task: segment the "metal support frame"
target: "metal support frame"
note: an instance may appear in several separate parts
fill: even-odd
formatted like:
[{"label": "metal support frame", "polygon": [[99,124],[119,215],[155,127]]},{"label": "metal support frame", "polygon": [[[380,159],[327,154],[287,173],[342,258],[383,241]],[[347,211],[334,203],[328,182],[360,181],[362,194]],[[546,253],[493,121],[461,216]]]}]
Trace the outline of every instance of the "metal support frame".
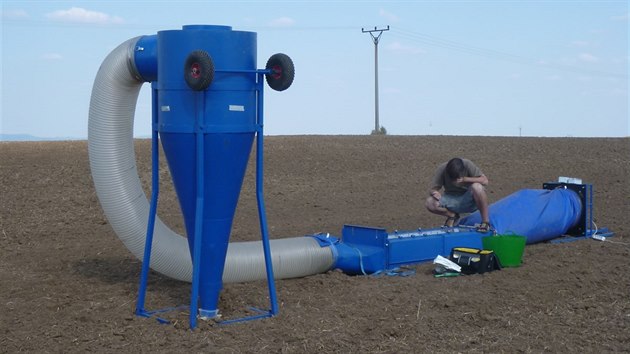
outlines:
[{"label": "metal support frame", "polygon": [[567,231],[567,234],[577,236],[585,236],[592,234],[593,218],[593,199],[592,184],[577,184],[557,182],[549,182],[547,183],[543,183],[543,189],[550,190],[558,188],[568,189],[574,192],[579,196],[582,206],[582,210],[578,221],[572,228]]},{"label": "metal support frame", "polygon": [[[159,190],[159,148],[157,88],[154,82],[152,88],[152,192],[141,274],[135,314],[142,317],[152,317],[156,315],[175,310],[182,310],[188,307],[190,311],[189,325],[192,330],[197,327],[199,291],[199,284],[201,252],[200,252],[203,234],[203,213],[204,185],[203,181],[204,161],[204,134],[200,126],[195,125],[196,145],[197,152],[196,169],[197,189],[195,231],[195,239],[193,257],[193,268],[190,305],[167,308],[149,311],[145,309],[146,292],[157,209]],[[263,185],[264,161],[263,157],[264,135],[263,129],[264,125],[263,110],[264,106],[263,93],[264,75],[272,72],[268,69],[263,70],[240,70],[228,71],[235,73],[256,73],[257,110],[256,119],[256,192],[257,204],[269,294],[270,302],[270,310],[251,308],[261,314],[240,318],[221,321],[220,324],[227,324],[276,316],[279,310],[273,272],[273,267],[264,201]],[[166,319],[156,316],[157,321],[161,323],[171,323]],[[203,98],[204,92],[195,93]],[[196,102],[204,103],[204,99],[197,99]],[[203,107],[196,112],[204,112]]]},{"label": "metal support frame", "polygon": [[589,238],[596,234],[607,237],[611,237],[615,234],[607,228],[598,228],[595,226],[593,208],[594,208],[593,197],[593,188],[592,184],[577,184],[561,182],[549,182],[547,183],[543,183],[543,189],[552,190],[552,189],[561,188],[572,190],[579,196],[582,206],[582,211],[579,220],[572,228],[567,231],[567,235],[564,237],[555,239],[550,241],[552,243],[563,243],[585,238]]}]

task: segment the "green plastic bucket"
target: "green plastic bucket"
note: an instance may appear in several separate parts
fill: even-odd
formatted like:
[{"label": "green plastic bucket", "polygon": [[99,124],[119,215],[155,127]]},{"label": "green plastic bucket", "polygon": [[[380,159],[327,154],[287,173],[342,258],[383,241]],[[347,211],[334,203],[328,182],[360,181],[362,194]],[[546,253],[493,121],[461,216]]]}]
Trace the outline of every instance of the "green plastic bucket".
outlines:
[{"label": "green plastic bucket", "polygon": [[496,235],[482,238],[483,249],[494,251],[502,266],[503,267],[517,267],[521,265],[524,250],[526,242],[526,237],[518,235]]}]

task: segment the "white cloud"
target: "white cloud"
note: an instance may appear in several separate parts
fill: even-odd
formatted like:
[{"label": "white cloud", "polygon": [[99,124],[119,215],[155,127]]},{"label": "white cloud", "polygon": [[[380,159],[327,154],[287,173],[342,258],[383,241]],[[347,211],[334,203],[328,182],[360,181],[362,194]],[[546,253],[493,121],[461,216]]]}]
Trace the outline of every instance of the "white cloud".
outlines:
[{"label": "white cloud", "polygon": [[387,49],[391,51],[406,54],[421,54],[425,52],[424,50],[418,47],[405,45],[397,41],[392,43],[387,46]]},{"label": "white cloud", "polygon": [[630,13],[628,13],[621,15],[617,16],[613,16],[612,15],[611,20],[616,21],[623,21],[627,22],[629,21]]},{"label": "white cloud", "polygon": [[580,61],[592,63],[600,61],[599,60],[599,58],[589,53],[582,53],[578,55],[578,58]]},{"label": "white cloud", "polygon": [[296,21],[293,19],[289,17],[281,17],[273,20],[269,23],[270,26],[275,27],[290,27],[295,25]]},{"label": "white cloud", "polygon": [[385,19],[390,22],[396,23],[399,22],[399,17],[393,14],[382,9],[379,11],[379,15]]},{"label": "white cloud", "polygon": [[73,7],[67,10],[59,10],[46,14],[46,17],[52,20],[65,22],[78,23],[101,24],[99,25],[108,24],[119,24],[124,22],[121,17],[113,16],[100,12],[87,10],[82,8]]},{"label": "white cloud", "polygon": [[13,10],[3,10],[2,13],[2,18],[5,19],[17,20],[18,19],[24,19],[29,18],[29,16],[27,12],[23,10],[19,9],[15,9]]},{"label": "white cloud", "polygon": [[63,59],[62,55],[58,53],[46,53],[41,57],[46,60],[59,60]]}]

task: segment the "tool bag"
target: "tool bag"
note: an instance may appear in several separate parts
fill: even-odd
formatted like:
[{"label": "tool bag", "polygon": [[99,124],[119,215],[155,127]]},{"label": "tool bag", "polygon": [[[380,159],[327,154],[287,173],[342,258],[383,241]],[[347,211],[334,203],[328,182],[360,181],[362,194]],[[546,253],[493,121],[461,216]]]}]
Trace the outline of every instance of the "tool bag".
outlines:
[{"label": "tool bag", "polygon": [[495,253],[491,250],[485,250],[472,248],[456,247],[452,249],[449,259],[455,263],[462,267],[461,273],[466,274],[479,274],[501,269],[501,264]]}]

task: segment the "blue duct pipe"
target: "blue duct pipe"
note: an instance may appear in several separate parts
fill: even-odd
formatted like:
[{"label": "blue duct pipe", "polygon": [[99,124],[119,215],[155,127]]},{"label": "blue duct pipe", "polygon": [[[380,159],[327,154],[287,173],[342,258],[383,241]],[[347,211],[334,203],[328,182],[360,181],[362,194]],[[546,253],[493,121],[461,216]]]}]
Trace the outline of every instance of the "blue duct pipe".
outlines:
[{"label": "blue duct pipe", "polygon": [[331,248],[335,262],[330,269],[339,269],[349,275],[368,275],[398,268],[398,267],[432,260],[438,255],[448,256],[452,248],[459,247],[482,248],[482,237],[491,236],[492,232],[484,233],[477,232],[472,228],[462,227],[421,229],[409,231],[387,233],[385,229],[351,225],[344,225],[341,238],[328,235],[311,235],[324,247]]}]

